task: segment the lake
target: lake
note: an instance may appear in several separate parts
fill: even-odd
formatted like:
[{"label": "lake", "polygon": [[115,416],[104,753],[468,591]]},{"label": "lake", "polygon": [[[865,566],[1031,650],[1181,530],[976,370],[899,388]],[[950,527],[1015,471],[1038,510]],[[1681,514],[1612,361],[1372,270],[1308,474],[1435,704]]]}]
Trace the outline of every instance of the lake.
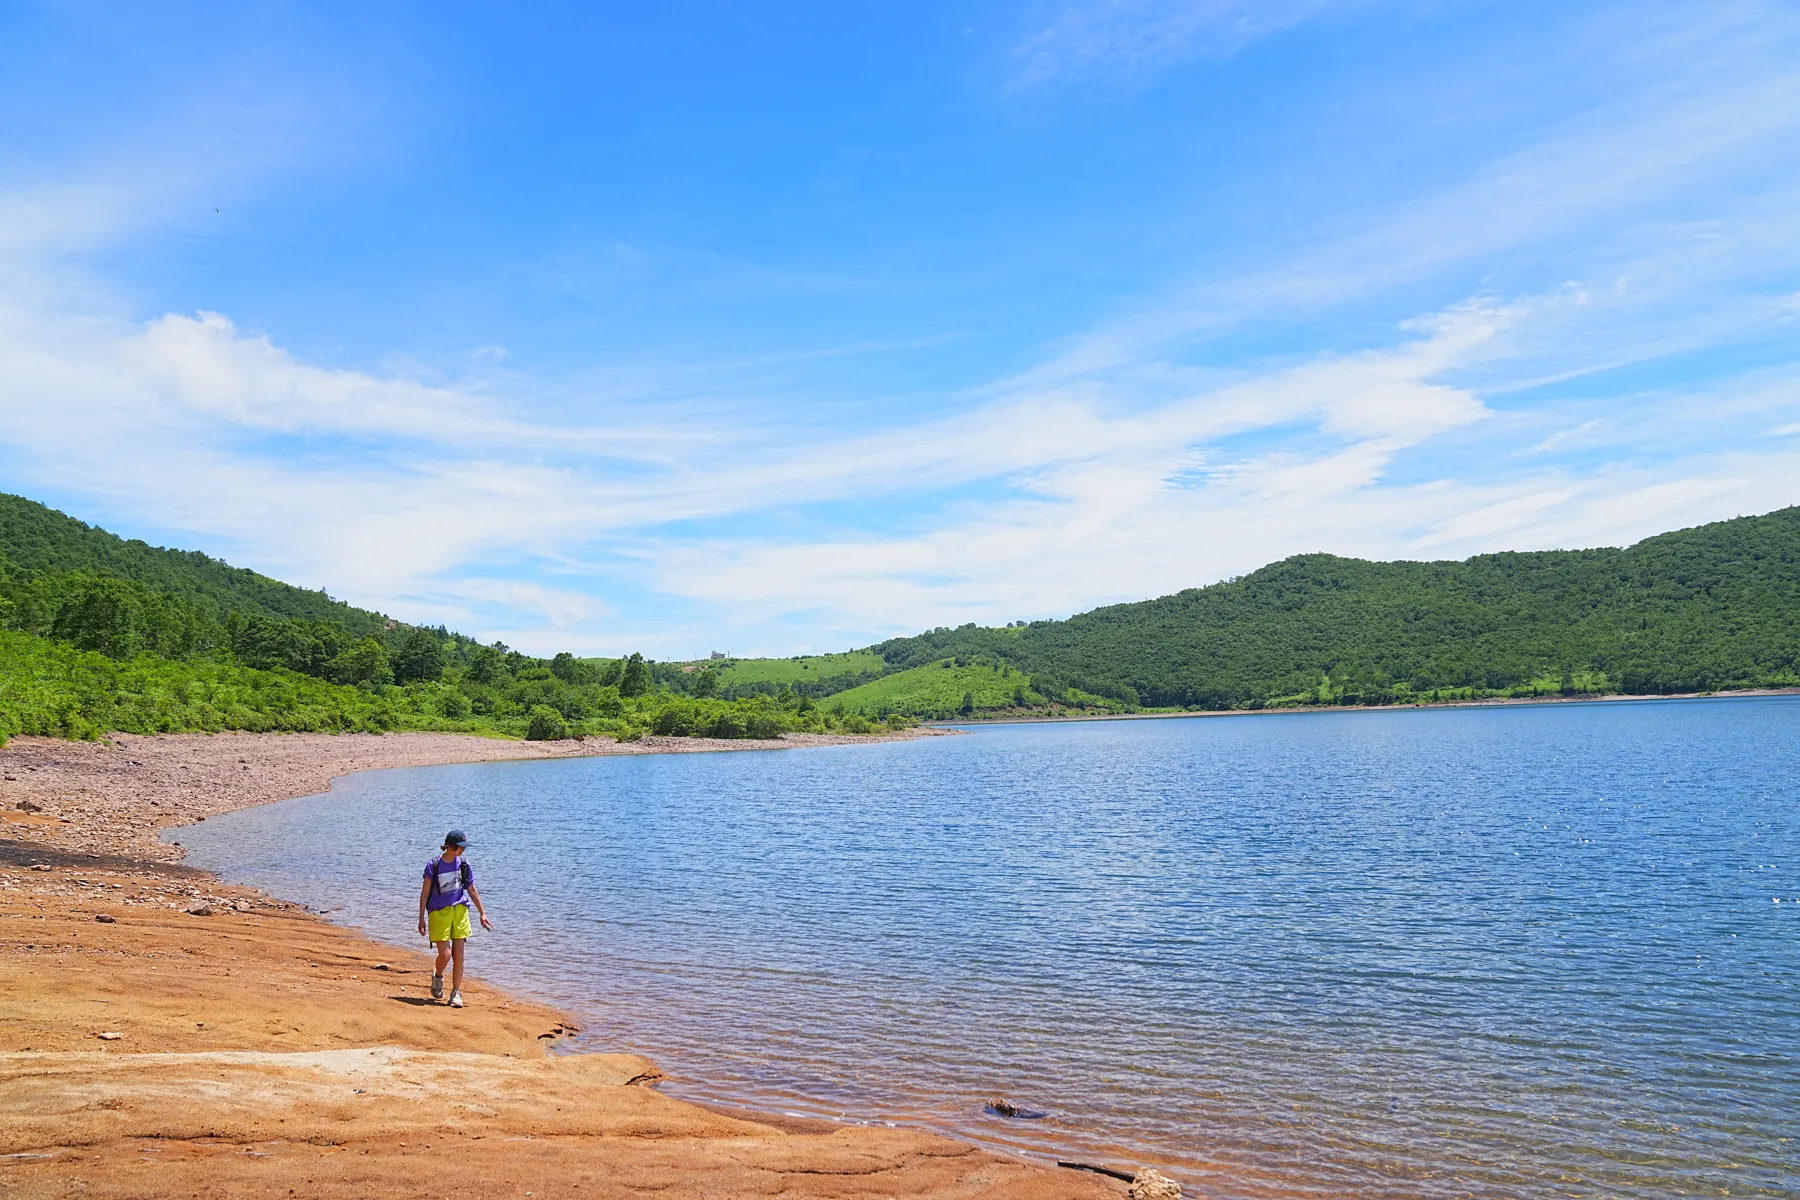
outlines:
[{"label": "lake", "polygon": [[[380,771],[340,779],[328,794],[230,814],[179,832],[193,863],[320,909],[379,938],[413,946],[418,878],[446,828],[465,828],[496,933],[473,940],[471,970],[488,981],[557,1002],[585,1018],[580,1047],[643,1051],[675,1077],[671,1093],[815,1116],[924,1125],[1019,1153],[1162,1167],[1202,1196],[1615,1197],[1800,1196],[1800,698],[1779,697],[994,726],[921,741],[791,751],[552,760]],[[1018,1121],[984,1111],[994,1097],[1046,1115]]]}]

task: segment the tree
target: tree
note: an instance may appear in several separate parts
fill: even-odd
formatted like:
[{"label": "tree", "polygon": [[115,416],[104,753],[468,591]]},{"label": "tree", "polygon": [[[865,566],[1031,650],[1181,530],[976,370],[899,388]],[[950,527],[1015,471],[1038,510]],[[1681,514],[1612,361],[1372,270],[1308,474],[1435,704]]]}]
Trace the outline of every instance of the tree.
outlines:
[{"label": "tree", "polygon": [[393,683],[393,674],[386,649],[374,636],[365,636],[338,655],[332,662],[332,673],[336,681],[373,687]]},{"label": "tree", "polygon": [[717,674],[711,668],[704,668],[697,672],[694,682],[693,694],[697,697],[705,698],[715,696],[719,690]]},{"label": "tree", "polygon": [[465,677],[475,683],[489,685],[497,682],[505,670],[504,649],[497,643],[494,647],[479,646],[470,654]]},{"label": "tree", "polygon": [[401,683],[437,681],[443,675],[445,659],[441,641],[434,633],[423,629],[413,629],[391,662],[394,677]]},{"label": "tree", "polygon": [[576,683],[579,664],[571,653],[564,651],[556,654],[550,663],[549,668],[556,677],[566,683]]},{"label": "tree", "polygon": [[959,711],[964,715],[972,714],[975,706],[972,691],[966,691]]},{"label": "tree", "polygon": [[52,624],[51,635],[85,650],[96,651],[117,659],[129,658],[136,648],[139,603],[135,588],[124,580],[94,577],[83,580],[70,597],[58,609]]},{"label": "tree", "polygon": [[633,653],[624,663],[622,676],[618,685],[620,695],[629,698],[642,696],[651,689],[651,674],[648,666],[640,653]]}]

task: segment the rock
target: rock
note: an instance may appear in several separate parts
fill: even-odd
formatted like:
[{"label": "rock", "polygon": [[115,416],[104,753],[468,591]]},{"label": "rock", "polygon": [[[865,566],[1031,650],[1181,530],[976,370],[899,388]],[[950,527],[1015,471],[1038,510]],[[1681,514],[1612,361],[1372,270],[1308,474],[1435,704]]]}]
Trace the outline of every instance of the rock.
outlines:
[{"label": "rock", "polygon": [[214,915],[214,909],[209,905],[205,903],[197,903],[189,906],[186,911],[189,915],[202,916],[210,916]]},{"label": "rock", "polygon": [[31,870],[43,872],[48,872],[54,869],[50,864],[39,863],[37,864],[32,864]]},{"label": "rock", "polygon": [[1015,1105],[1003,1099],[993,1099],[987,1103],[986,1108],[988,1112],[1005,1118],[1030,1120],[1041,1119],[1047,1115],[1041,1111],[1026,1109]]},{"label": "rock", "polygon": [[116,918],[110,915],[104,914],[95,914],[94,921],[101,923],[116,923]]},{"label": "rock", "polygon": [[98,1032],[96,1036],[101,1040],[113,1041],[120,1040],[123,1036],[120,1032],[114,1031]]},{"label": "rock", "polygon": [[16,810],[29,813],[36,813],[44,811],[42,806],[28,799],[24,799],[17,802],[15,806]]},{"label": "rock", "polygon": [[373,969],[377,971],[387,971],[391,970],[390,964],[383,962],[374,965]]},{"label": "rock", "polygon": [[1146,1168],[1136,1174],[1128,1189],[1129,1200],[1179,1200],[1181,1193],[1180,1185],[1173,1180],[1152,1169]]},{"label": "rock", "polygon": [[239,913],[246,913],[252,911],[252,906],[247,902],[239,900],[233,906]]}]

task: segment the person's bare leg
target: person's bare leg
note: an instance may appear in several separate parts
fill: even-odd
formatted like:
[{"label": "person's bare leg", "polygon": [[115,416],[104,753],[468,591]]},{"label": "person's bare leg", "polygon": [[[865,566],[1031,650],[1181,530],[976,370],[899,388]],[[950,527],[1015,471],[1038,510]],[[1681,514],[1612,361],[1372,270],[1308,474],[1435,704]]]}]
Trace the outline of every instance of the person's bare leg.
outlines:
[{"label": "person's bare leg", "polygon": [[[448,940],[436,942],[437,955],[433,975],[442,976],[452,957],[452,943]],[[458,976],[460,979],[460,955],[458,955]]]},{"label": "person's bare leg", "polygon": [[454,970],[451,988],[453,992],[460,991],[463,977],[464,965],[465,939],[458,938],[449,944],[454,961]]}]

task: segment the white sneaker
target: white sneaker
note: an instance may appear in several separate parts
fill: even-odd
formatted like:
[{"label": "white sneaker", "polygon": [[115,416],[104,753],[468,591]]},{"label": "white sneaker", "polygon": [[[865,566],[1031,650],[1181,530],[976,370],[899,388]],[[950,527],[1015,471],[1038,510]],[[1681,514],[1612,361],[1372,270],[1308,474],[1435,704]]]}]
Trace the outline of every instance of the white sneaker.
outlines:
[{"label": "white sneaker", "polygon": [[464,1002],[460,990],[453,990],[450,995],[449,1006],[453,1008],[460,1008],[464,1007]]},{"label": "white sneaker", "polygon": [[434,1000],[443,998],[444,992],[444,978],[440,975],[433,975],[430,987],[431,995]]}]

